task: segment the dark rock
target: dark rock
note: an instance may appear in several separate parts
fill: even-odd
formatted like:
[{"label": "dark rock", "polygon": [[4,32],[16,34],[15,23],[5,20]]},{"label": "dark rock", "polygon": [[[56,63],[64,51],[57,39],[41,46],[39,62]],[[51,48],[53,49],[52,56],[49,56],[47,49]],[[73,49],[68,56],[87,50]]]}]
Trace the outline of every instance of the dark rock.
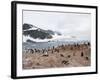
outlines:
[{"label": "dark rock", "polygon": [[26,30],[31,28],[32,26],[32,25],[25,23],[23,25],[23,30]]},{"label": "dark rock", "polygon": [[45,54],[42,56],[48,57],[50,55],[45,55]]},{"label": "dark rock", "polygon": [[69,61],[64,60],[63,59],[62,64],[64,64],[68,65],[69,63]]},{"label": "dark rock", "polygon": [[64,57],[64,55],[62,54],[59,55],[62,57]]},{"label": "dark rock", "polygon": [[72,57],[70,56],[72,55],[68,55],[68,58]]},{"label": "dark rock", "polygon": [[87,60],[89,60],[89,58],[87,57],[84,58]]}]

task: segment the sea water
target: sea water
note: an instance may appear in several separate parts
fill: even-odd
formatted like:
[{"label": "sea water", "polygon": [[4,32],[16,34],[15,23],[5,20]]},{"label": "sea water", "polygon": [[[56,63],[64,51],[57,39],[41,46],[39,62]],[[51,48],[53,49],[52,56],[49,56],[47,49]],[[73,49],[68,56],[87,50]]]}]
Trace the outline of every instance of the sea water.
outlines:
[{"label": "sea water", "polygon": [[62,45],[66,45],[70,44],[70,45],[74,44],[78,44],[76,43],[81,44],[88,42],[90,42],[90,40],[83,39],[85,40],[81,39],[73,39],[75,40],[71,39],[73,40],[59,40],[61,41],[58,40],[54,41],[42,42],[38,42],[34,43],[30,42],[22,42],[22,48],[23,50],[28,49],[46,49],[54,47],[52,46],[56,47]]}]

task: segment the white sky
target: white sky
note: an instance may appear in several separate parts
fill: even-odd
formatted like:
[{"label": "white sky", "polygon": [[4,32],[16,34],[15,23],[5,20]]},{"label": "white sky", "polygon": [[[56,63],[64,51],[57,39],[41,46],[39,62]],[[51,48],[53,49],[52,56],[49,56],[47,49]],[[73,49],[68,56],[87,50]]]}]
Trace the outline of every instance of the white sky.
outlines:
[{"label": "white sky", "polygon": [[43,29],[49,29],[54,31],[58,31],[65,35],[80,37],[86,38],[90,40],[91,32],[91,14],[87,14],[75,13],[69,13],[65,12],[67,13],[52,12],[48,12],[32,11],[23,11],[23,23],[28,23],[36,26]]}]

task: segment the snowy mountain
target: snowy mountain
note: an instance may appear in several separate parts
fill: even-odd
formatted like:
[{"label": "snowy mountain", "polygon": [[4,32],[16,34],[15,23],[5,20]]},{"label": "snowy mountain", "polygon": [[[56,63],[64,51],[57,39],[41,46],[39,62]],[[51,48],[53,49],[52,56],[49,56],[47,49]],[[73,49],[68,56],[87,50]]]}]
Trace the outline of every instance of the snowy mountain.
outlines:
[{"label": "snowy mountain", "polygon": [[58,37],[56,36],[61,36],[61,33],[56,31],[48,30],[46,30],[39,28],[36,26],[29,24],[25,24],[27,23],[23,24],[23,42],[43,42],[41,41],[45,42],[43,41],[49,41],[55,38],[55,36]]}]

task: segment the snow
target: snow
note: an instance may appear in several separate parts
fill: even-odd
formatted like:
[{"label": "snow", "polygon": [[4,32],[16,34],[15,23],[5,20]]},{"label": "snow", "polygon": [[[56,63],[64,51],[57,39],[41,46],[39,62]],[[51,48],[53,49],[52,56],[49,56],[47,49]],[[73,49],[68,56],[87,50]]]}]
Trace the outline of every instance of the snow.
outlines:
[{"label": "snow", "polygon": [[39,29],[35,27],[31,27],[30,29],[24,30],[23,31],[35,30]]},{"label": "snow", "polygon": [[60,35],[60,36],[56,34],[52,36],[54,37],[51,39],[38,39],[40,38],[35,39],[29,36],[24,36],[23,34],[23,42],[27,42],[27,40],[31,40],[35,42],[42,42],[55,41],[66,40],[71,39],[75,39],[75,37],[73,38],[72,36],[68,36]]}]

